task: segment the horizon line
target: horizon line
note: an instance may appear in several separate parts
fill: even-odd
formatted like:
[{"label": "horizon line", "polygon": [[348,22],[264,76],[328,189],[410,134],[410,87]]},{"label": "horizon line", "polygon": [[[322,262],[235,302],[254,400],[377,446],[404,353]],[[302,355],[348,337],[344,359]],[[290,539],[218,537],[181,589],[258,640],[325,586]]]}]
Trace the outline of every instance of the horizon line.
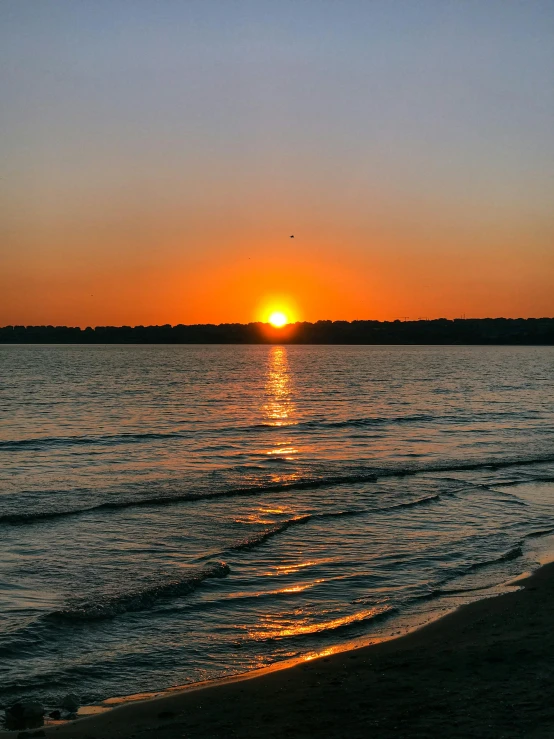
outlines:
[{"label": "horizon line", "polygon": [[294,326],[314,326],[320,324],[345,324],[349,325],[360,323],[385,324],[424,324],[440,322],[452,323],[457,322],[486,321],[554,321],[554,316],[527,317],[483,316],[473,317],[461,316],[454,318],[439,317],[435,318],[418,317],[413,319],[406,317],[384,320],[367,318],[347,320],[343,319],[319,319],[315,321],[291,321],[282,326],[277,327],[267,321],[232,322],[210,323],[142,324],[131,325],[127,324],[103,324],[82,326],[67,324],[7,324],[0,327],[0,331],[8,330],[35,329],[68,329],[84,331],[102,329],[162,329],[188,328],[201,327],[221,327],[232,326],[251,327],[262,326],[267,327],[274,331],[283,332]]}]

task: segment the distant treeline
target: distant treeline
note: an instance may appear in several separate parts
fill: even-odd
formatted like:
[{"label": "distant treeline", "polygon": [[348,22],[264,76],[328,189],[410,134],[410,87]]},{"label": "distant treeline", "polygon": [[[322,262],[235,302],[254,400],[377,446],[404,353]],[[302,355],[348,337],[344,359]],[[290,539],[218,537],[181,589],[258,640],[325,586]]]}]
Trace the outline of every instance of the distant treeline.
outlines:
[{"label": "distant treeline", "polygon": [[104,344],[250,344],[273,343],[304,344],[471,344],[554,345],[554,318],[506,319],[460,319],[450,320],[441,318],[434,320],[380,322],[372,320],[300,322],[278,329],[264,323],[204,325],[119,326],[102,326],[85,328],[60,326],[7,326],[0,329],[0,343]]}]

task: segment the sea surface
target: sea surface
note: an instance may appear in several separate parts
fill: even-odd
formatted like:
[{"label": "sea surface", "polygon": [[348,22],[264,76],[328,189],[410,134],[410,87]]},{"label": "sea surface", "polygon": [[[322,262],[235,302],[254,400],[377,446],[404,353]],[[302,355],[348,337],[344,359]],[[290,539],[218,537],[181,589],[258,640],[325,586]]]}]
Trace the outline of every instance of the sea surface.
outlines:
[{"label": "sea surface", "polygon": [[534,567],[552,544],[554,524],[554,347],[204,346],[5,346],[0,346],[0,706],[28,696],[55,707],[66,692],[77,692],[84,703],[247,671],[296,656],[319,653],[356,638],[381,638],[468,600],[498,591],[494,588]]}]

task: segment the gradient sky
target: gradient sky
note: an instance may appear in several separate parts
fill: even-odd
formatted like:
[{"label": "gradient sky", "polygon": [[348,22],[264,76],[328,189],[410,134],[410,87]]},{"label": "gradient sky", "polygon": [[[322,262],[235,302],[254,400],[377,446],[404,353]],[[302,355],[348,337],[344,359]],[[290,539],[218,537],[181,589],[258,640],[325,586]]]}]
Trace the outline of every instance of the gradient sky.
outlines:
[{"label": "gradient sky", "polygon": [[298,320],[373,318],[554,315],[554,2],[529,0],[181,0],[2,0],[0,7],[0,324],[61,324],[80,325],[227,322],[265,319],[270,308],[282,308]]}]

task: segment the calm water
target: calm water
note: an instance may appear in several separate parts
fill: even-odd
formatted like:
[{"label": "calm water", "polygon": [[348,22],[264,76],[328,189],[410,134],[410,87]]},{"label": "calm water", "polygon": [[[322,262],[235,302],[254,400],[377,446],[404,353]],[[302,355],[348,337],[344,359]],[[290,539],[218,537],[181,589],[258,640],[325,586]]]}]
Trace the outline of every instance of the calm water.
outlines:
[{"label": "calm water", "polygon": [[554,348],[465,347],[61,346],[0,346],[0,705],[30,695],[53,705],[71,689],[86,702],[239,672],[366,635],[390,633],[411,618],[420,619],[433,609],[450,607],[534,566],[554,524]]}]

